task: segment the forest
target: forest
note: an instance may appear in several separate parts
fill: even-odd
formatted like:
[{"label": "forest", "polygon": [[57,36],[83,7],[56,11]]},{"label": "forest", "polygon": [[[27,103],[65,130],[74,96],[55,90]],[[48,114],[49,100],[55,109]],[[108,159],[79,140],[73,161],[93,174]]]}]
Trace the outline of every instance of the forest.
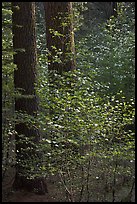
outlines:
[{"label": "forest", "polygon": [[2,2],[2,202],[135,202],[135,2]]}]

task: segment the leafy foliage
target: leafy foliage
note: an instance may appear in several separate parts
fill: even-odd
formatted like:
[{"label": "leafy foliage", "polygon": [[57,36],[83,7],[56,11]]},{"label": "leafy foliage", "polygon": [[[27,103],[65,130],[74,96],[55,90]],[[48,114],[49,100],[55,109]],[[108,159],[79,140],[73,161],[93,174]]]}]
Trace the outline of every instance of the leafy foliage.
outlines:
[{"label": "leafy foliage", "polygon": [[11,18],[12,12],[10,6],[11,6],[9,2],[3,2],[2,5],[2,141],[3,161],[2,163],[3,167],[3,175],[5,175],[6,170],[15,162],[14,151],[14,128],[13,121],[14,107],[13,103],[14,99],[13,75],[14,70],[16,67],[13,62],[13,57],[12,36],[12,25]]},{"label": "leafy foliage", "polygon": [[[49,84],[47,78],[48,74],[46,65],[43,64],[43,69],[41,69],[40,86],[37,91],[40,99],[40,104],[41,110],[39,113],[39,127],[42,132],[42,140],[39,148],[43,154],[41,168],[41,172],[46,172],[46,175],[58,173],[65,189],[68,195],[68,200],[73,201],[71,190],[72,184],[75,191],[75,195],[79,195],[79,199],[85,199],[83,191],[89,195],[88,186],[90,182],[88,178],[90,174],[90,169],[93,169],[92,162],[93,158],[101,163],[103,167],[102,172],[107,175],[106,185],[108,186],[112,183],[113,188],[115,181],[119,174],[124,176],[129,175],[134,179],[133,169],[130,164],[134,161],[134,33],[133,26],[134,22],[125,15],[126,10],[120,10],[118,19],[112,18],[97,30],[89,31],[90,34],[76,38],[77,63],[77,71],[65,73],[61,76],[55,72],[51,74],[54,76],[54,84]],[[75,175],[76,171],[82,174],[81,179],[88,179],[87,183],[80,184],[77,176],[71,177],[70,174]],[[121,160],[123,163],[128,162],[128,170],[122,165],[120,165]],[[107,165],[111,166],[108,174],[104,173],[107,171]],[[125,86],[128,80],[131,86]],[[98,171],[97,178],[99,178],[101,173]],[[83,175],[83,169],[85,169],[85,174]],[[115,163],[119,163],[116,168]],[[115,171],[114,180],[112,179]],[[126,33],[124,29],[128,29]],[[86,187],[85,191],[82,189]],[[133,16],[130,16],[132,20]],[[79,193],[78,189],[81,189]]]},{"label": "leafy foliage", "polygon": [[[108,22],[97,28],[90,30],[86,36],[76,35],[76,48],[77,70],[73,71],[65,72],[61,75],[54,71],[48,72],[48,62],[47,58],[48,52],[46,48],[45,38],[44,21],[41,13],[42,7],[37,3],[37,31],[38,65],[38,80],[36,89],[39,102],[39,111],[36,119],[23,113],[14,113],[13,102],[14,98],[13,75],[15,67],[13,60],[11,22],[11,14],[10,3],[3,3],[3,26],[2,35],[3,51],[2,55],[3,63],[2,79],[3,99],[3,150],[4,154],[3,161],[3,171],[8,166],[7,157],[8,146],[10,142],[8,139],[10,135],[14,135],[14,124],[21,122],[25,122],[30,129],[33,126],[40,130],[41,139],[38,145],[34,144],[30,138],[20,135],[20,141],[26,144],[29,148],[25,148],[26,153],[30,153],[31,149],[35,148],[37,154],[31,158],[20,160],[22,167],[26,167],[26,172],[22,173],[30,179],[43,176],[48,178],[52,175],[58,175],[61,182],[58,186],[61,191],[64,189],[67,195],[63,201],[87,201],[91,200],[100,201],[115,201],[116,195],[119,202],[119,196],[117,189],[121,182],[124,187],[125,178],[130,178],[130,181],[134,180],[134,169],[135,133],[134,120],[135,114],[134,79],[134,61],[135,55],[134,50],[135,44],[134,21],[134,6],[132,3],[126,6],[119,3],[118,18],[111,17]],[[77,19],[81,10],[87,12],[83,2],[79,7],[75,6],[75,11],[77,15],[75,20],[76,30],[80,29],[80,23],[83,17]],[[94,200],[91,193],[95,192],[95,196]],[[99,193],[96,193],[95,189],[99,189]],[[14,114],[14,123],[12,119]]]},{"label": "leafy foliage", "polygon": [[[47,177],[50,174],[54,175],[58,173],[62,179],[69,183],[67,185],[70,189],[70,181],[72,182],[76,182],[74,188],[81,188],[81,184],[78,184],[79,178],[75,176],[74,181],[72,177],[66,178],[68,177],[62,175],[67,174],[68,168],[72,175],[76,173],[74,169],[76,169],[81,172],[81,167],[85,168],[85,176],[89,175],[88,168],[92,170],[92,164],[88,167],[89,162],[92,163],[92,158],[96,158],[97,162],[108,163],[112,169],[116,168],[113,162],[129,161],[129,164],[134,161],[134,136],[135,136],[133,124],[134,118],[134,103],[132,98],[130,102],[126,102],[125,98],[121,92],[111,98],[111,101],[104,102],[97,93],[94,93],[92,83],[92,77],[86,76],[79,71],[65,73],[62,77],[55,72],[56,80],[52,86],[52,94],[46,95],[46,104],[43,102],[44,107],[39,116],[39,127],[42,131],[42,138],[39,149],[42,154],[40,168],[40,173],[45,172]],[[129,173],[122,168],[117,171],[121,174],[127,175]],[[46,91],[47,83],[43,88],[43,92]],[[110,171],[111,176],[114,174]],[[132,128],[130,130],[130,123]],[[79,194],[78,191],[75,196]],[[99,171],[97,175],[100,175]],[[73,174],[71,169],[73,169]]]},{"label": "leafy foliage", "polygon": [[[120,5],[118,16],[118,18],[115,18],[112,16],[106,25],[101,26],[97,30],[96,28],[89,32],[87,36],[77,43],[78,49],[77,55],[78,67],[84,71],[91,72],[94,76],[95,90],[100,92],[101,96],[109,94],[109,96],[114,95],[121,90],[122,90],[127,100],[135,96],[135,46],[134,18],[134,8],[132,4],[124,8]],[[128,11],[128,10],[132,10],[132,14]],[[89,44],[91,45],[89,49]]]}]

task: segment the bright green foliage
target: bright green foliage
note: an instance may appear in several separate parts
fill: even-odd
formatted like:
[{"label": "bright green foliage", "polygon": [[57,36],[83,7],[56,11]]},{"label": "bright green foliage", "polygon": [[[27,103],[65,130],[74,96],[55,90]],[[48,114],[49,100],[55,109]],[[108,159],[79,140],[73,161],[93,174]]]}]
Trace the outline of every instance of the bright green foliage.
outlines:
[{"label": "bright green foliage", "polygon": [[86,12],[87,8],[87,5],[86,7],[87,3],[88,2],[73,2],[73,14],[74,18],[73,16],[74,22],[74,31],[76,32],[80,31],[81,26],[83,25],[84,18],[83,14],[85,10]]},{"label": "bright green foliage", "polygon": [[[87,177],[89,172],[88,167],[92,173],[92,163],[90,167],[87,166],[94,159],[98,162],[106,169],[105,165],[112,167],[108,170],[102,169],[102,171],[96,169],[96,178],[105,171],[107,171],[106,179],[109,179],[108,186],[113,180],[113,172],[115,168],[115,162],[118,162],[119,167],[117,169],[116,175],[129,176],[133,177],[134,174],[130,165],[130,161],[134,162],[135,138],[134,127],[134,103],[132,98],[128,103],[122,93],[120,91],[116,96],[112,96],[110,102],[108,96],[106,104],[94,90],[92,83],[92,76],[87,76],[79,71],[65,73],[61,76],[54,72],[56,79],[52,85],[52,93],[51,95],[47,93],[46,97],[41,97],[42,101],[41,106],[43,108],[39,115],[39,128],[41,129],[42,139],[39,147],[38,148],[42,155],[39,173],[45,175],[54,174],[58,173],[61,177],[62,173],[66,176],[68,169],[74,176],[78,171],[81,175],[81,168],[85,168],[85,177]],[[78,194],[82,184],[79,181],[80,177],[69,178],[65,176],[68,187],[70,187],[70,181],[75,182],[74,189],[76,190],[75,195],[77,196],[76,201],[79,197]],[[128,171],[119,163],[122,162],[128,161]],[[47,82],[41,89],[43,93],[47,91]]]},{"label": "bright green foliage", "polygon": [[[61,184],[70,187],[72,182],[77,195],[80,194],[86,200],[82,189],[82,185],[88,185],[93,182],[93,178],[91,181],[87,178],[94,168],[91,163],[95,160],[103,169],[99,170],[98,167],[94,173],[96,176],[95,184],[102,173],[106,175],[106,186],[113,182],[114,173],[117,179],[119,175],[124,176],[130,175],[134,180],[134,173],[133,169],[130,165],[134,160],[134,100],[134,43],[133,16],[130,15],[131,23],[125,14],[125,11],[120,11],[118,19],[111,18],[106,27],[101,27],[96,33],[96,30],[91,31],[86,37],[80,38],[76,41],[77,61],[77,71],[65,73],[61,76],[55,72],[51,74],[54,78],[53,84],[48,83],[47,65],[44,61],[46,56],[39,56],[41,61],[39,72],[39,85],[37,90],[40,100],[40,108],[38,120],[39,126],[41,130],[42,139],[38,150],[43,154],[39,173],[48,175],[58,173],[62,181],[63,177],[67,184]],[[128,162],[128,171],[120,162]],[[86,184],[79,183],[80,178],[83,180],[88,180]],[[69,177],[68,170],[74,175],[73,179]],[[78,172],[84,176],[79,177],[75,176]],[[114,166],[118,161],[118,167]],[[82,169],[86,169],[84,175]],[[129,82],[130,86],[124,84]],[[86,196],[88,191],[84,190]],[[123,29],[127,30],[126,34]],[[108,170],[108,165],[111,168]]]},{"label": "bright green foliage", "polygon": [[[134,7],[131,3],[126,7],[122,7],[120,3],[119,7],[118,18],[115,18],[112,16],[106,25],[100,26],[100,28],[89,31],[88,35],[81,40],[77,44],[78,48],[77,56],[78,66],[81,70],[93,73],[94,77],[95,90],[98,91],[101,96],[107,95],[111,96],[122,90],[127,100],[135,96],[135,42],[134,19]],[[82,50],[79,53],[79,47]]]},{"label": "bright green foliage", "polygon": [[[104,103],[103,99],[102,99],[93,91],[92,80],[89,76],[85,76],[79,72],[75,71],[74,73],[67,73],[62,77],[56,74],[56,79],[53,90],[52,95],[47,94],[43,103],[43,109],[41,113],[40,119],[40,124],[43,129],[43,134],[47,136],[43,139],[47,141],[47,144],[51,145],[53,142],[53,147],[58,147],[61,142],[77,145],[78,149],[80,145],[93,144],[97,144],[102,154],[104,144],[105,142],[105,150],[113,146],[113,144],[118,146],[123,144],[127,150],[133,142],[134,146],[134,135],[133,131],[129,132],[125,132],[126,125],[133,124],[134,118],[134,103],[132,98],[130,103],[125,101],[125,97],[123,96],[121,92],[111,98],[111,103],[108,97],[108,102]],[[46,88],[47,84],[40,89],[44,89],[46,93],[47,89]],[[62,151],[59,147],[57,151]],[[52,109],[52,112],[48,111]],[[128,141],[130,145],[128,146]],[[121,150],[122,152],[123,145]]]}]

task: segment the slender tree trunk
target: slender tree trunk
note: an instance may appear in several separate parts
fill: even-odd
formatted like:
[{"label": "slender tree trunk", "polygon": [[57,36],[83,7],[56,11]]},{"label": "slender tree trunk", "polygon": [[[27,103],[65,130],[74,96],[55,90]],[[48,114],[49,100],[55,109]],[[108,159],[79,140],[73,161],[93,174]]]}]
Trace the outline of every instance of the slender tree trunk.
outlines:
[{"label": "slender tree trunk", "polygon": [[114,17],[117,17],[117,2],[112,2],[113,12]]},{"label": "slender tree trunk", "polygon": [[47,47],[49,51],[48,62],[49,60],[48,69],[51,70],[57,70],[60,74],[63,71],[75,70],[75,55],[74,42],[74,38],[72,16],[72,2],[44,2],[45,13],[46,27],[46,35]]},{"label": "slender tree trunk", "polygon": [[[15,110],[19,113],[27,114],[35,118],[37,114],[38,108],[38,103],[35,91],[36,75],[36,36],[35,31],[36,27],[35,22],[35,2],[12,2],[13,16],[13,46],[16,53],[14,56],[14,62],[17,66],[17,70],[15,70],[14,75],[14,81],[15,89],[20,91],[22,97],[17,97],[15,100]],[[33,163],[34,159],[37,159],[36,149],[36,145],[39,141],[40,137],[39,131],[36,127],[31,125],[29,128],[27,122],[20,122],[14,126],[17,133],[16,138],[16,149],[17,169],[15,181],[15,186],[20,187],[18,186],[29,188],[29,191],[37,186],[40,181],[37,179],[38,182],[33,182],[28,180],[26,175],[30,170],[31,166],[23,167],[23,164],[29,161]],[[42,186],[38,188],[43,188]]]}]

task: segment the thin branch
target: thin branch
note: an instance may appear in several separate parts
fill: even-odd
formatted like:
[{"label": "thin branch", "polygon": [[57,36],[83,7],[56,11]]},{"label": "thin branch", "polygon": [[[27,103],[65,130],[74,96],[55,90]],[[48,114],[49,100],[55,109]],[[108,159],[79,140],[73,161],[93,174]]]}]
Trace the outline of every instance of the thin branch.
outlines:
[{"label": "thin branch", "polygon": [[61,171],[59,172],[59,176],[61,180],[66,191],[67,192],[69,201],[74,202],[72,198],[72,194],[71,193],[67,187],[65,179],[64,180],[63,175]]},{"label": "thin branch", "polygon": [[[70,187],[71,196],[72,200],[71,198],[72,202],[74,202],[73,190],[72,186],[72,182],[71,182]],[[69,168],[67,168],[68,178],[71,180],[69,181],[72,181],[70,173]]]},{"label": "thin branch", "polygon": [[82,165],[82,182],[81,180],[82,185],[81,189],[80,194],[79,202],[81,202],[83,194],[84,188],[84,169]]},{"label": "thin branch", "polygon": [[[89,171],[87,172],[87,186],[86,186],[87,187],[87,202],[89,202],[89,195],[90,195],[90,192],[89,193],[90,163],[91,163],[89,158],[89,162],[88,162],[88,169],[87,170]],[[89,157],[90,158],[90,157]]]},{"label": "thin branch", "polygon": [[113,198],[112,202],[115,202],[115,193],[116,179],[116,178],[117,164],[118,166],[117,161],[116,159],[116,161],[114,171],[113,184],[113,189],[112,194]]}]

